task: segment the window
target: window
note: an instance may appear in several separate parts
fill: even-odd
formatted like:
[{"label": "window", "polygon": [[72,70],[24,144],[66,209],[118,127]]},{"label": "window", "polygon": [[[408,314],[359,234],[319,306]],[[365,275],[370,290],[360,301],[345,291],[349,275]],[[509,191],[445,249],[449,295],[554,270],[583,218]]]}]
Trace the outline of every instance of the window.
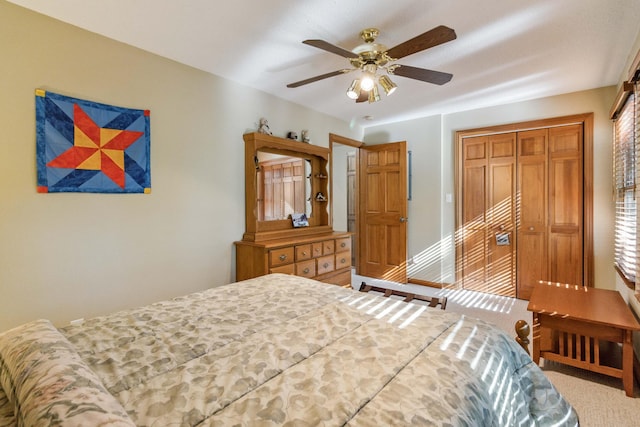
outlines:
[{"label": "window", "polygon": [[636,137],[636,111],[635,104],[636,96],[626,85],[626,101],[622,102],[621,106],[614,115],[614,167],[615,225],[615,267],[630,287],[635,287],[636,271],[636,245],[637,207],[635,194],[637,162]]}]

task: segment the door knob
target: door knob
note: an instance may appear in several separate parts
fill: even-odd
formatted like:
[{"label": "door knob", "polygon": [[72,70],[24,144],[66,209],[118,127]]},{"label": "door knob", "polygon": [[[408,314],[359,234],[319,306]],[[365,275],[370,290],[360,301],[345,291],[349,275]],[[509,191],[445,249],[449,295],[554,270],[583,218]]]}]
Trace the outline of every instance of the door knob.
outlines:
[{"label": "door knob", "polygon": [[408,218],[402,217],[400,217],[400,222],[403,223],[407,222],[408,220]]}]

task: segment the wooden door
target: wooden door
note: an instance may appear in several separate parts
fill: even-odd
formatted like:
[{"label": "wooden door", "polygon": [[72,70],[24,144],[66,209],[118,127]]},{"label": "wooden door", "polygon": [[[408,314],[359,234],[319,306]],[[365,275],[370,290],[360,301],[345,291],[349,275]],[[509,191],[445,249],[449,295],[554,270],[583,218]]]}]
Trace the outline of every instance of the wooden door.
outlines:
[{"label": "wooden door", "polygon": [[467,138],[463,140],[462,151],[462,217],[461,240],[461,264],[459,281],[464,288],[477,289],[484,286],[487,281],[488,252],[487,239],[487,228],[488,220],[487,215],[488,159],[487,136]]},{"label": "wooden door", "polygon": [[461,267],[459,279],[465,289],[482,291],[507,296],[515,296],[515,253],[516,237],[514,233],[515,227],[515,185],[516,133],[511,133],[465,138],[462,147],[462,200]]},{"label": "wooden door", "polygon": [[515,296],[516,239],[515,228],[516,199],[515,195],[516,173],[515,165],[516,159],[516,135],[512,133],[493,135],[489,137],[489,204],[488,208],[489,232],[489,249],[488,253],[489,269],[488,283],[490,292],[498,295]]},{"label": "wooden door", "polygon": [[518,157],[517,167],[518,171],[517,190],[518,209],[517,230],[517,297],[521,299],[529,299],[534,286],[539,280],[548,280],[548,152],[548,129],[539,129],[529,131],[519,132],[517,141]]},{"label": "wooden door", "polygon": [[359,274],[366,276],[406,283],[406,270],[407,248],[406,240],[407,222],[407,156],[406,141],[393,143],[359,147],[359,225]]},{"label": "wooden door", "polygon": [[583,285],[583,149],[583,129],[581,124],[549,128],[549,238],[550,280],[556,282]]},{"label": "wooden door", "polygon": [[[464,288],[526,299],[530,297],[533,286],[540,280],[582,285],[584,278],[584,206],[583,185],[584,179],[583,124],[550,127],[517,132],[463,138],[461,156],[461,222],[459,253],[459,280]],[[509,195],[515,181],[515,189]],[[510,148],[515,147],[513,156]]]},{"label": "wooden door", "polygon": [[[516,297],[528,300],[533,286],[540,280],[593,287],[593,113],[463,131],[457,133],[456,175],[457,184],[456,251],[457,281],[464,287],[493,293],[495,274],[491,270],[496,258],[492,258],[491,235],[495,220],[490,217],[500,196],[491,196],[492,191],[506,192],[510,175],[504,162],[491,172],[493,160],[489,141],[496,135],[517,134],[515,165],[516,176],[515,207],[516,218],[515,241],[515,265]],[[498,190],[491,182],[493,172],[494,183],[501,173],[504,188]]]}]

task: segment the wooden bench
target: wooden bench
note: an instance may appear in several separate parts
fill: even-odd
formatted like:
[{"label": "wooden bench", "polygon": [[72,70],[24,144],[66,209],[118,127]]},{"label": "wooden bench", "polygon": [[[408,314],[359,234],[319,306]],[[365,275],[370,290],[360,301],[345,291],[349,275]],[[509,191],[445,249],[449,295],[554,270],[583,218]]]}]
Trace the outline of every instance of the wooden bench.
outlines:
[{"label": "wooden bench", "polygon": [[368,285],[363,281],[358,291],[363,292],[367,292],[371,291],[383,293],[383,297],[398,296],[405,297],[404,302],[409,302],[413,300],[418,300],[427,302],[429,307],[435,307],[439,305],[442,310],[446,310],[447,297],[431,297],[403,291],[389,289]]}]

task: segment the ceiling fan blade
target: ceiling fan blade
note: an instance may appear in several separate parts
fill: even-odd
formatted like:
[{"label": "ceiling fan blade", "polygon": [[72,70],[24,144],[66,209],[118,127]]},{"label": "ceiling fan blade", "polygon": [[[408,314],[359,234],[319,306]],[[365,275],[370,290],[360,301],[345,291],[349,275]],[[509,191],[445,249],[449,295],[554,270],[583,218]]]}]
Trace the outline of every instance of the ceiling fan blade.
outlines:
[{"label": "ceiling fan blade", "polygon": [[431,70],[409,66],[397,64],[399,66],[393,70],[392,74],[422,81],[439,85],[443,85],[451,80],[453,76],[452,74]]},{"label": "ceiling fan blade", "polygon": [[322,40],[314,39],[309,39],[311,40],[306,40],[301,43],[303,43],[338,55],[342,56],[346,58],[358,58],[358,55],[352,52],[334,45]]},{"label": "ceiling fan blade", "polygon": [[313,77],[303,80],[288,84],[287,85],[288,88],[294,88],[324,79],[339,75],[347,72],[352,71],[347,69],[339,70],[324,74]]},{"label": "ceiling fan blade", "polygon": [[452,29],[441,25],[402,43],[392,48],[387,51],[388,56],[394,59],[399,59],[404,57],[427,49],[444,43],[456,39],[456,32]]}]

